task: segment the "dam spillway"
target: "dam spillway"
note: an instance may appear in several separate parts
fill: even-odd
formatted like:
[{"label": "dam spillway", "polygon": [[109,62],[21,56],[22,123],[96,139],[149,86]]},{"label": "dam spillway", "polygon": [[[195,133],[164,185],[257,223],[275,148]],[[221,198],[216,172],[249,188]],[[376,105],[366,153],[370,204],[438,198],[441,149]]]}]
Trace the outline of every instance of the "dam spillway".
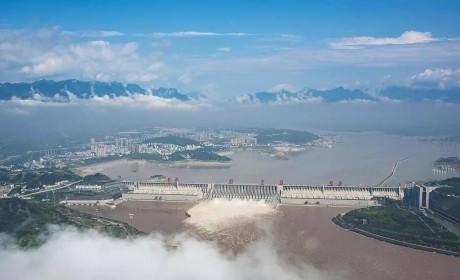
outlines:
[{"label": "dam spillway", "polygon": [[211,189],[206,198],[209,199],[219,198],[234,199],[234,198],[241,199],[263,200],[267,202],[272,203],[279,202],[279,195],[278,190],[276,185],[262,185],[240,184],[211,184]]},{"label": "dam spillway", "polygon": [[389,198],[401,201],[404,195],[403,187],[345,186],[301,185],[276,185],[254,184],[187,183],[171,182],[132,182],[122,181],[129,188],[129,192],[123,194],[122,198],[126,200],[150,200],[173,201],[197,201],[203,199],[223,199],[262,200],[268,203],[279,204],[308,204],[366,206],[375,205],[378,198]]}]

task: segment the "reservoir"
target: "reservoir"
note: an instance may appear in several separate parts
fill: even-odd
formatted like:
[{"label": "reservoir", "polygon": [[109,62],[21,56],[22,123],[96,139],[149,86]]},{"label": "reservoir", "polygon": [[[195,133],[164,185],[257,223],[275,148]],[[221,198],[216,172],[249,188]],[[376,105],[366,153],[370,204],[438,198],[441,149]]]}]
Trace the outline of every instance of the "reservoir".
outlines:
[{"label": "reservoir", "polygon": [[[155,174],[160,174],[173,178],[178,177],[181,182],[226,182],[232,177],[236,183],[258,183],[261,179],[265,179],[266,184],[277,184],[282,178],[286,184],[328,184],[331,180],[335,182],[341,181],[346,185],[376,185],[389,175],[395,163],[405,158],[398,166],[395,175],[385,183],[388,185],[404,184],[408,182],[447,178],[447,176],[433,173],[433,162],[440,157],[457,156],[460,152],[460,145],[454,142],[430,141],[416,137],[404,137],[374,132],[364,133],[336,133],[336,143],[330,148],[309,147],[304,151],[287,155],[288,160],[275,159],[255,151],[245,150],[237,151],[229,156],[233,159],[235,164],[230,167],[171,167],[165,164],[142,162],[136,169],[133,162],[123,161],[92,166],[90,171],[101,172],[113,178],[120,177],[125,180],[144,180]],[[448,176],[451,177],[460,175],[458,171]]]}]

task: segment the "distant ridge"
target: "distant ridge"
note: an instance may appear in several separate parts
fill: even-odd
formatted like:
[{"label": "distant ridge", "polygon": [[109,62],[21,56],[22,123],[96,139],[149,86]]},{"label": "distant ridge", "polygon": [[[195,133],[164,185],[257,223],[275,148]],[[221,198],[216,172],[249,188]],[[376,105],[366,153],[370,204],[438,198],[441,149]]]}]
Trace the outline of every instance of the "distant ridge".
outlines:
[{"label": "distant ridge", "polygon": [[[275,92],[267,91],[262,91],[251,94],[241,95],[230,100],[238,104],[286,104],[309,103],[364,103],[387,102],[433,102],[460,103],[460,87],[448,88],[449,89],[390,86],[382,89],[380,92],[371,94],[364,90],[339,87],[331,89],[321,90],[307,88],[297,91],[291,91],[284,89]],[[206,99],[204,95],[198,92],[187,94],[180,93],[176,88],[167,88],[161,87],[157,89],[149,88],[144,88],[137,84],[125,84],[118,82],[82,81],[74,79],[60,81],[42,80],[29,83],[0,83],[0,100],[20,99],[25,100],[32,99],[47,102],[68,102],[74,99],[86,100],[97,97],[112,98],[126,96],[148,95],[166,99],[172,99],[183,102]]]},{"label": "distant ridge", "polygon": [[319,90],[308,88],[295,92],[289,91],[284,89],[276,92],[263,91],[252,94],[248,94],[239,96],[234,99],[235,102],[241,104],[284,104],[307,103],[317,103],[352,102],[359,103],[384,101],[389,102],[397,102],[401,101],[412,102],[420,102],[439,101],[449,103],[460,103],[460,88],[440,89],[417,88],[407,87],[388,87],[383,89],[377,94],[370,94],[362,90],[356,89],[348,89],[341,87],[325,90]]},{"label": "distant ridge", "polygon": [[25,99],[39,99],[45,101],[62,102],[66,102],[73,98],[84,99],[89,99],[93,97],[101,97],[105,96],[112,97],[127,96],[133,94],[137,94],[144,95],[149,94],[166,99],[176,99],[182,101],[188,101],[192,99],[184,94],[179,93],[177,89],[173,88],[146,89],[136,84],[124,84],[117,82],[81,81],[73,79],[69,80],[56,81],[50,80],[41,80],[29,83],[0,83],[0,100],[10,100],[14,98]]},{"label": "distant ridge", "polygon": [[330,90],[319,90],[308,88],[295,92],[292,92],[284,89],[277,92],[258,92],[254,94],[248,94],[236,98],[236,103],[258,103],[262,104],[285,103],[307,103],[330,102],[353,101],[361,101],[368,102],[377,101],[376,99],[360,90],[354,90],[346,89],[342,87],[338,87]]}]

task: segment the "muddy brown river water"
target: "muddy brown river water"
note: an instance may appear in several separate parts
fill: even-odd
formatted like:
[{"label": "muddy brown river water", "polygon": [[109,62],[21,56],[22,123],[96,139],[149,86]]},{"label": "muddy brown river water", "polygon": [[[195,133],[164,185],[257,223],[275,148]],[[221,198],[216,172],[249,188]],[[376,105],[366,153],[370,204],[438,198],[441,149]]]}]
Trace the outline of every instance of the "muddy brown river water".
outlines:
[{"label": "muddy brown river water", "polygon": [[[443,279],[457,279],[460,275],[460,258],[407,248],[379,241],[342,229],[331,222],[331,218],[337,214],[349,211],[354,208],[303,206],[280,206],[273,215],[263,217],[249,223],[227,225],[220,230],[213,232],[205,232],[186,221],[185,210],[194,205],[189,203],[130,201],[118,205],[115,209],[107,207],[99,207],[98,212],[101,216],[130,223],[129,213],[134,213],[133,226],[145,232],[158,232],[168,235],[185,232],[197,238],[213,242],[223,250],[229,250],[237,253],[258,240],[263,240],[272,244],[275,249],[284,260],[297,266],[308,264],[312,265],[319,269],[341,274],[347,279],[365,280],[370,279],[416,279],[420,280]],[[79,210],[94,214],[94,208],[89,206],[74,206]]]}]

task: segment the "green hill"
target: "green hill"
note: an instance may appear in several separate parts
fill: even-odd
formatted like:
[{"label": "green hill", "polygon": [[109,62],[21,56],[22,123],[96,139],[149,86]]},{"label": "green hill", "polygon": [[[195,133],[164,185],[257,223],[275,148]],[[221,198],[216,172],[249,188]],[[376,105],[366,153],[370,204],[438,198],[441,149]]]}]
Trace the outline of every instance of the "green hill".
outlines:
[{"label": "green hill", "polygon": [[438,183],[442,185],[447,185],[451,187],[442,187],[435,190],[430,193],[430,207],[440,211],[460,221],[460,178],[449,178]]},{"label": "green hill", "polygon": [[[343,218],[347,223],[351,224],[355,227],[378,235],[398,240],[431,247],[460,252],[460,241],[459,237],[452,233],[442,226],[418,212],[411,211],[403,208],[393,201],[389,201],[387,205],[371,207],[354,210],[345,214]],[[363,224],[363,218],[365,221]]]},{"label": "green hill", "polygon": [[102,184],[114,181],[107,176],[100,173],[95,173],[97,174],[89,175],[85,176],[83,179],[82,184]]},{"label": "green hill", "polygon": [[8,198],[6,199],[0,199],[0,233],[4,233],[15,237],[18,245],[22,247],[32,247],[37,246],[45,242],[47,237],[51,234],[49,225],[69,226],[73,226],[79,229],[94,229],[104,234],[119,238],[125,238],[134,235],[138,235],[142,233],[126,224],[102,219],[97,220],[89,215],[81,213],[61,205],[54,205],[37,201],[28,201],[17,198]]},{"label": "green hill", "polygon": [[41,169],[43,170],[24,171],[17,173],[10,171],[4,171],[0,172],[0,181],[3,181],[7,183],[22,184],[26,185],[28,189],[35,188],[40,188],[44,185],[53,185],[61,181],[75,181],[80,179],[80,177],[71,171],[66,169]]}]

